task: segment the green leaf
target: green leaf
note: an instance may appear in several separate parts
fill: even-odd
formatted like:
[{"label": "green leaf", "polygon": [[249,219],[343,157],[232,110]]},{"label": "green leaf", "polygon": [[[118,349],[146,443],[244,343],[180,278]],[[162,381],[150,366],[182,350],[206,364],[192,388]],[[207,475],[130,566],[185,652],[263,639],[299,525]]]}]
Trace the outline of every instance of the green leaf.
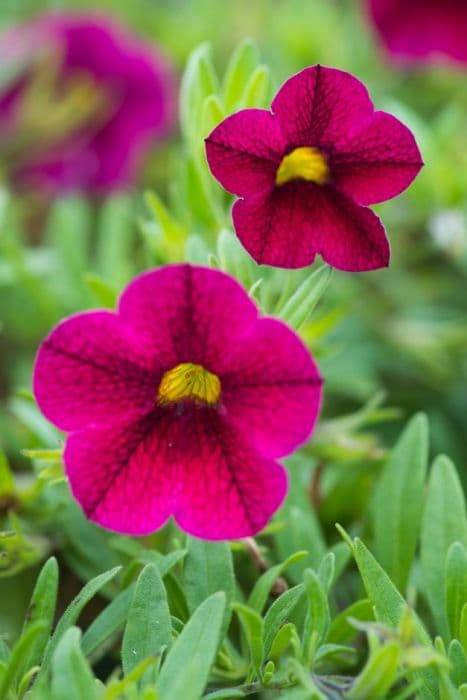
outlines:
[{"label": "green leaf", "polygon": [[62,636],[53,654],[51,666],[52,673],[51,690],[52,700],[98,700],[97,687],[92,672],[81,650],[80,645],[81,632],[77,627],[70,627]]},{"label": "green leaf", "polygon": [[241,99],[241,104],[242,108],[259,108],[267,106],[270,86],[270,72],[268,66],[262,65],[256,68],[249,79]]},{"label": "green leaf", "polygon": [[48,642],[54,619],[58,588],[58,566],[55,557],[50,557],[44,565],[37,579],[31,598],[22,632],[24,634],[32,626],[40,622],[43,626],[43,630],[35,639],[30,649],[29,655],[25,657],[18,669],[19,676],[23,675],[31,668],[40,663]]},{"label": "green leaf", "polygon": [[268,610],[264,619],[264,660],[268,659],[274,637],[281,626],[287,621],[290,614],[297,604],[300,599],[304,594],[304,584],[300,584],[286,591],[278,598],[274,602]]},{"label": "green leaf", "polygon": [[226,112],[232,111],[240,101],[247,85],[258,63],[258,52],[256,44],[253,40],[247,38],[241,43],[237,47],[231,57],[227,67],[223,83],[222,91]]},{"label": "green leaf", "polygon": [[248,606],[261,614],[266,603],[272,587],[274,583],[288,567],[293,565],[303,559],[307,556],[308,552],[303,550],[294,553],[281,563],[270,568],[262,574],[255,584],[250,594],[248,601]]},{"label": "green leaf", "polygon": [[189,609],[192,613],[203,601],[215,592],[222,591],[226,594],[226,613],[222,629],[222,636],[226,633],[230,619],[230,603],[234,597],[235,583],[232,556],[229,542],[213,542],[189,537],[187,541],[187,553],[184,564],[183,577],[184,589]]},{"label": "green leaf", "polygon": [[465,501],[460,482],[454,466],[448,458],[443,456],[436,459],[433,465],[429,481],[427,499],[423,517],[421,539],[421,567],[424,590],[438,629],[446,641],[449,637],[446,610],[445,585],[445,565],[448,549],[453,542],[458,541],[467,547],[467,523],[465,507]]},{"label": "green leaf", "polygon": [[221,640],[221,630],[226,604],[226,598],[224,592],[218,592],[206,599],[197,609],[173,645],[162,667],[156,686],[160,700],[173,700],[178,697],[187,700],[198,700],[204,689]]},{"label": "green leaf", "polygon": [[373,607],[371,600],[365,598],[352,604],[340,613],[334,617],[330,625],[326,642],[333,644],[345,644],[353,641],[359,632],[351,623],[350,620],[354,619],[365,622],[374,620]]},{"label": "green leaf", "polygon": [[8,463],[6,456],[2,450],[0,450],[0,494],[6,494],[10,493],[14,491],[14,480],[13,475]]},{"label": "green leaf", "polygon": [[41,621],[31,626],[23,633],[14,646],[9,657],[5,668],[0,678],[0,700],[3,700],[8,697],[9,691],[13,689],[20,670],[24,665],[26,660],[30,654],[37,637],[43,633],[45,626]]},{"label": "green leaf", "polygon": [[308,320],[317,304],[321,298],[329,284],[332,274],[332,268],[326,265],[323,265],[306,278],[289,298],[285,305],[278,313],[280,318],[297,330]]},{"label": "green leaf", "polygon": [[272,642],[269,654],[269,659],[277,663],[279,662],[280,657],[288,647],[295,644],[298,649],[300,646],[300,641],[296,626],[292,623],[285,623],[276,633]]},{"label": "green leaf", "polygon": [[460,686],[467,678],[467,656],[458,640],[454,638],[451,642],[448,649],[448,656],[451,666],[450,676],[452,681],[456,687]]},{"label": "green leaf", "polygon": [[[355,538],[350,544],[368,596],[374,605],[376,620],[396,629],[406,613],[407,604],[389,577],[359,538]],[[431,669],[425,669],[418,673],[422,680],[424,695],[420,698],[436,698],[437,688],[436,676]],[[415,635],[418,642],[431,647],[431,640],[422,623],[413,611],[413,623]]]},{"label": "green leaf", "polygon": [[181,81],[179,102],[180,116],[180,124],[183,135],[190,147],[196,151],[203,146],[202,141],[197,142],[200,133],[200,124],[203,102],[206,97],[217,92],[218,82],[210,55],[211,49],[209,43],[203,43],[195,49],[190,55]]},{"label": "green leaf", "polygon": [[467,601],[462,608],[460,619],[459,632],[459,639],[461,643],[466,654],[467,654]]},{"label": "green leaf", "polygon": [[356,679],[354,684],[346,697],[350,700],[372,700],[387,697],[387,693],[395,681],[400,657],[400,649],[397,642],[389,642],[371,654],[369,660],[360,674]]},{"label": "green leaf", "polygon": [[100,276],[93,273],[87,273],[84,278],[84,280],[90,290],[100,305],[112,309],[116,307],[117,297],[117,292],[111,284]]},{"label": "green leaf", "polygon": [[51,659],[60,639],[69,628],[74,625],[86,604],[108,583],[115,577],[122,567],[118,566],[105,573],[101,574],[88,582],[70,604],[60,619],[49,641],[45,650],[43,662],[41,669],[41,674],[48,669]]},{"label": "green leaf", "polygon": [[128,614],[134,593],[135,583],[134,583],[117,595],[93,621],[83,635],[82,644],[83,652],[88,656],[92,653],[121,627],[122,627],[128,618]]},{"label": "green leaf", "polygon": [[384,467],[376,488],[374,507],[375,546],[378,560],[400,591],[405,589],[415,554],[421,523],[424,495],[424,487],[428,456],[428,425],[426,417],[422,414],[418,414],[409,423],[400,437]]},{"label": "green leaf", "polygon": [[446,558],[445,589],[446,606],[447,617],[452,638],[459,639],[461,616],[463,606],[467,600],[467,549],[459,542],[455,542],[449,547]]},{"label": "green leaf", "polygon": [[165,588],[157,568],[154,564],[148,564],[142,571],[137,579],[133,597],[128,614],[128,621],[125,628],[121,651],[123,671],[126,676],[146,657],[160,653],[162,648],[171,645],[171,623]]},{"label": "green leaf", "polygon": [[247,642],[252,664],[256,672],[258,678],[261,679],[262,675],[261,669],[263,660],[263,635],[264,625],[262,617],[254,610],[240,603],[234,603],[232,607],[237,614],[239,618],[243,628]]},{"label": "green leaf", "polygon": [[96,249],[96,271],[99,276],[108,281],[118,289],[130,279],[134,272],[132,264],[134,240],[134,204],[131,196],[123,194],[106,199],[100,211],[100,218]]},{"label": "green leaf", "polygon": [[304,585],[307,598],[307,614],[304,627],[304,641],[305,659],[311,662],[315,649],[325,638],[328,631],[330,620],[330,613],[327,595],[322,582],[316,573],[311,569],[307,569],[304,573]]}]

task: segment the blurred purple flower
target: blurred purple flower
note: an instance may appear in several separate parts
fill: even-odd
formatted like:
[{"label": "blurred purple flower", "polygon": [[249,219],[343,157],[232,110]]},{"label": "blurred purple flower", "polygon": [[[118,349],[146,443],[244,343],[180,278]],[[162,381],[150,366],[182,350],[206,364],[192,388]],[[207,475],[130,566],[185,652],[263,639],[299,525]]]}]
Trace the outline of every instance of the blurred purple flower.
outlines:
[{"label": "blurred purple flower", "polygon": [[49,13],[9,30],[0,40],[0,53],[3,65],[15,73],[0,98],[0,150],[5,158],[6,153],[10,176],[16,186],[39,188],[52,194],[72,190],[101,194],[129,186],[135,178],[143,155],[153,140],[166,134],[174,121],[175,85],[170,65],[158,50],[136,38],[109,18],[94,14]]},{"label": "blurred purple flower", "polygon": [[442,55],[458,62],[467,63],[467,0],[367,0],[370,16],[392,57],[398,60],[427,61]]}]

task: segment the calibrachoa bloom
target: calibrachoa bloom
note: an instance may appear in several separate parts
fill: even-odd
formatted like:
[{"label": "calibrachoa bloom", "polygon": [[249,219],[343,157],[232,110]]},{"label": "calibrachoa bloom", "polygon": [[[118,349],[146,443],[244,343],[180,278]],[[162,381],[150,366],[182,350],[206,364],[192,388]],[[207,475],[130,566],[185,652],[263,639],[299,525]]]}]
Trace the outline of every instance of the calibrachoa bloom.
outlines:
[{"label": "calibrachoa bloom", "polygon": [[467,64],[467,0],[366,0],[371,18],[392,57],[398,60],[426,61],[442,56]]},{"label": "calibrachoa bloom", "polygon": [[236,232],[243,245],[257,262],[288,268],[301,267],[312,263],[317,252],[331,265],[342,270],[361,271],[387,266],[389,259],[389,246],[381,220],[365,205],[384,201],[402,192],[415,177],[422,165],[421,156],[411,132],[392,115],[374,109],[366,89],[360,81],[346,72],[317,65],[303,70],[285,82],[273,100],[271,110],[247,109],[229,116],[206,139],[207,158],[212,172],[227,190],[241,197],[233,206],[233,221]]},{"label": "calibrachoa bloom", "polygon": [[140,536],[160,528],[170,515],[190,534],[210,539],[235,538],[250,535],[261,529],[280,505],[287,490],[286,472],[276,459],[290,453],[309,436],[319,412],[321,381],[316,365],[298,336],[281,321],[259,316],[256,306],[235,280],[220,271],[184,264],[160,268],[137,277],[122,294],[117,312],[95,311],[78,314],[61,322],[43,342],[39,350],[34,371],[34,393],[44,415],[60,429],[69,432],[64,453],[64,461],[72,492],[90,519],[110,529]]},{"label": "calibrachoa bloom", "polygon": [[0,149],[13,171],[11,177],[17,185],[39,187],[50,191],[77,190],[100,193],[130,185],[135,177],[140,160],[152,140],[166,133],[173,120],[174,94],[174,79],[165,58],[151,46],[144,43],[109,19],[101,16],[61,13],[49,13],[9,30],[0,40],[0,54],[3,64],[17,70],[17,76],[0,97]]}]

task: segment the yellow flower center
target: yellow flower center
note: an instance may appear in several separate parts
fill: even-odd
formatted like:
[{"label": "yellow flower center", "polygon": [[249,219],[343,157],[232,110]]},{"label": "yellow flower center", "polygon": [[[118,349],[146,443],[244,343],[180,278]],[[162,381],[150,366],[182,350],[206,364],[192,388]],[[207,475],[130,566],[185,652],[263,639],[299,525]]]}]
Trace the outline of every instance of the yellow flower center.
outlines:
[{"label": "yellow flower center", "polygon": [[330,172],[325,156],[318,149],[311,147],[299,147],[283,157],[276,174],[276,185],[280,186],[292,180],[299,179],[303,179],[321,185],[325,185],[329,178]]},{"label": "yellow flower center", "polygon": [[160,383],[158,391],[157,400],[160,405],[165,405],[179,402],[185,400],[191,400],[209,406],[213,406],[217,404],[220,398],[221,390],[221,384],[219,378],[214,374],[210,372],[200,365],[191,363],[182,363],[171,369],[165,372]]}]

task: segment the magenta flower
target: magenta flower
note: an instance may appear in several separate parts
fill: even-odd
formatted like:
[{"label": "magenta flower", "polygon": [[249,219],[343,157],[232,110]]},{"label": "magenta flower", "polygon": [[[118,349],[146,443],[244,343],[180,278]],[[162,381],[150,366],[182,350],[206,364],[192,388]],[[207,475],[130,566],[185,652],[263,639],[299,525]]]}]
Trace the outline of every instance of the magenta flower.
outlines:
[{"label": "magenta flower", "polygon": [[393,59],[405,61],[422,61],[435,59],[441,55],[458,62],[467,63],[467,0],[367,0],[370,16]]},{"label": "magenta flower", "polygon": [[90,519],[111,530],[137,535],[150,533],[163,525],[171,514],[188,533],[209,539],[235,538],[254,534],[263,527],[282,502],[287,488],[286,470],[274,460],[291,452],[309,436],[318,415],[322,382],[312,357],[297,335],[278,319],[260,318],[253,302],[236,281],[219,271],[185,264],[166,267],[138,276],[122,294],[117,312],[99,311],[78,314],[61,322],[42,343],[35,364],[34,393],[42,412],[56,427],[69,432],[63,457],[72,492]]},{"label": "magenta flower", "polygon": [[14,27],[1,38],[0,49],[3,64],[20,70],[18,76],[0,97],[0,151],[5,152],[12,163],[12,180],[19,186],[37,187],[53,193],[69,190],[79,190],[97,194],[129,186],[134,180],[142,157],[153,140],[165,134],[173,122],[174,102],[174,81],[167,62],[157,50],[136,38],[112,21],[102,16],[60,13],[50,13],[41,16],[31,22]]},{"label": "magenta flower", "polygon": [[257,262],[288,268],[310,265],[318,252],[330,265],[343,270],[362,271],[387,266],[389,259],[389,246],[381,220],[366,206],[392,198],[408,186],[422,166],[421,156],[411,132],[392,115],[374,109],[366,89],[362,83],[346,72],[318,65],[305,69],[288,80],[281,88],[272,102],[272,112],[256,109],[243,110],[225,119],[206,139],[207,158],[213,174],[228,191],[241,197],[233,206],[233,223],[240,241]]}]

